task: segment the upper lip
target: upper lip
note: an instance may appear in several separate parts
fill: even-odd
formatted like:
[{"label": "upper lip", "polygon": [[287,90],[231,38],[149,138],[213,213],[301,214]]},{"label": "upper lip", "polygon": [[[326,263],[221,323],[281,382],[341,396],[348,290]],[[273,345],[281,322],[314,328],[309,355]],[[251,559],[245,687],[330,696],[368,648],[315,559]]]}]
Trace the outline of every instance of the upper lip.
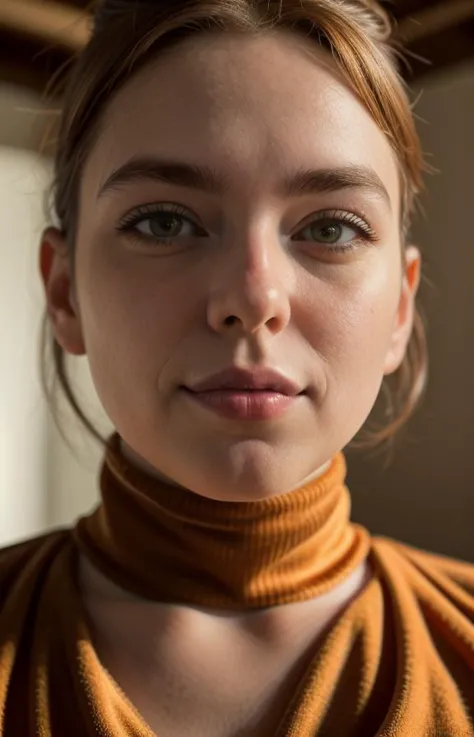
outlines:
[{"label": "upper lip", "polygon": [[294,396],[303,392],[296,383],[279,372],[269,368],[259,367],[252,370],[248,370],[236,367],[230,367],[205,379],[190,386],[187,384],[186,388],[194,392],[202,392],[222,389],[259,390],[270,390],[291,396]]}]

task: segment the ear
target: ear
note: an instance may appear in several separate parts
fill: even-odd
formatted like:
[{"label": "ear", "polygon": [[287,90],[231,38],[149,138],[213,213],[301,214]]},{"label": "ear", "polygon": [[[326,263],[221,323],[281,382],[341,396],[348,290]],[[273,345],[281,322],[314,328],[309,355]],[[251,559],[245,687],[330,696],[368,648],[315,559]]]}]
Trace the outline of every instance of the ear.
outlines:
[{"label": "ear", "polygon": [[389,348],[384,365],[384,375],[393,374],[400,366],[405,356],[407,347],[412,333],[416,304],[416,296],[419,286],[421,275],[421,255],[417,247],[411,246],[404,251],[406,261],[400,298],[394,327]]},{"label": "ear", "polygon": [[56,340],[65,351],[74,355],[82,355],[86,353],[77,301],[75,295],[70,270],[67,244],[63,235],[57,228],[49,227],[42,234],[39,257],[40,272],[44,287],[47,305],[47,310]]}]

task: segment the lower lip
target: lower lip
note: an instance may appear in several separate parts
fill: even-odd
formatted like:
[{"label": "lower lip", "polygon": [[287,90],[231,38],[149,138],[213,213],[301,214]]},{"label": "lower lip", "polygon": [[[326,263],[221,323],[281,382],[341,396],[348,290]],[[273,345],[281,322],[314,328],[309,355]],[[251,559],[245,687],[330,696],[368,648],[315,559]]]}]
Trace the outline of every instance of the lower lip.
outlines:
[{"label": "lower lip", "polygon": [[270,391],[251,391],[219,390],[204,392],[193,392],[184,387],[185,393],[194,401],[227,418],[242,420],[262,420],[275,419],[281,416],[300,399],[301,395],[290,396]]}]

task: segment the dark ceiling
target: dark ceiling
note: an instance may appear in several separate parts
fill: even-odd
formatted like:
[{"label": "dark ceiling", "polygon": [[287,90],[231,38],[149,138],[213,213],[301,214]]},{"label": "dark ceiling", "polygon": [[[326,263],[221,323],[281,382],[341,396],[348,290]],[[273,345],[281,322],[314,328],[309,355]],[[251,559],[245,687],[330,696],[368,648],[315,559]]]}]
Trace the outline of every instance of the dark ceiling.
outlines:
[{"label": "dark ceiling", "polygon": [[[86,9],[91,6],[90,0],[0,0],[0,78],[26,85],[42,91],[55,72],[62,68],[87,39],[89,17]],[[396,20],[397,35],[407,50],[408,66],[401,70],[409,83],[442,68],[447,67],[474,56],[474,0],[382,0],[383,4]]]}]

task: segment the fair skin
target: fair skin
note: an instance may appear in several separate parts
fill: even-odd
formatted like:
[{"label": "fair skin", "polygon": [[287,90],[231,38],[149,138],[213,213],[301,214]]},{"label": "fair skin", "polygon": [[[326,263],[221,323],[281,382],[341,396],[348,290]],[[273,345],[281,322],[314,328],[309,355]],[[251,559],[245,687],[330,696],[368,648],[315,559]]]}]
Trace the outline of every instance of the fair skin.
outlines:
[{"label": "fair skin", "polygon": [[[229,36],[188,41],[142,69],[110,102],[100,137],[86,163],[81,180],[75,290],[71,282],[64,240],[58,231],[49,227],[41,243],[40,265],[55,337],[67,353],[88,356],[92,377],[103,406],[123,440],[122,449],[129,459],[152,474],[216,500],[251,501],[289,492],[324,472],[333,455],[348,444],[364,423],[374,405],[383,378],[401,365],[412,329],[421,258],[417,248],[408,247],[403,271],[399,228],[401,192],[396,159],[386,137],[340,75],[331,57],[308,42],[283,34],[256,39]],[[368,581],[365,567],[324,598],[253,613],[223,617],[212,611],[136,601],[81,561],[83,587],[106,661],[158,734],[188,734],[192,722],[195,734],[230,735],[239,723],[238,703],[263,707],[287,683],[288,674],[318,634]],[[255,423],[226,420],[188,401],[178,386],[196,381],[232,364],[273,366],[297,381],[307,395],[279,420]],[[97,195],[111,173],[136,156],[165,157],[212,168],[229,178],[229,190],[219,195],[141,177]],[[385,190],[355,187],[290,197],[276,193],[283,178],[302,168],[333,170],[349,166],[370,167]],[[185,207],[188,216],[172,225],[175,238],[169,246],[115,231],[118,221],[135,207],[169,202]],[[353,241],[356,250],[336,254],[310,225],[322,212],[338,210],[352,215],[352,222],[342,224],[338,244]],[[154,692],[172,681],[189,696],[187,723],[183,719],[182,696],[170,697],[167,717],[152,706]],[[131,662],[154,677],[153,693],[125,666]],[[376,242],[362,241],[354,224],[361,221],[377,235]],[[143,233],[167,221],[148,217],[137,228]],[[256,735],[272,734],[273,725],[259,722]],[[207,680],[198,661],[204,645]],[[189,662],[196,662],[197,673],[189,675]],[[134,639],[126,638],[133,621]],[[214,715],[209,725],[203,715]]]}]

